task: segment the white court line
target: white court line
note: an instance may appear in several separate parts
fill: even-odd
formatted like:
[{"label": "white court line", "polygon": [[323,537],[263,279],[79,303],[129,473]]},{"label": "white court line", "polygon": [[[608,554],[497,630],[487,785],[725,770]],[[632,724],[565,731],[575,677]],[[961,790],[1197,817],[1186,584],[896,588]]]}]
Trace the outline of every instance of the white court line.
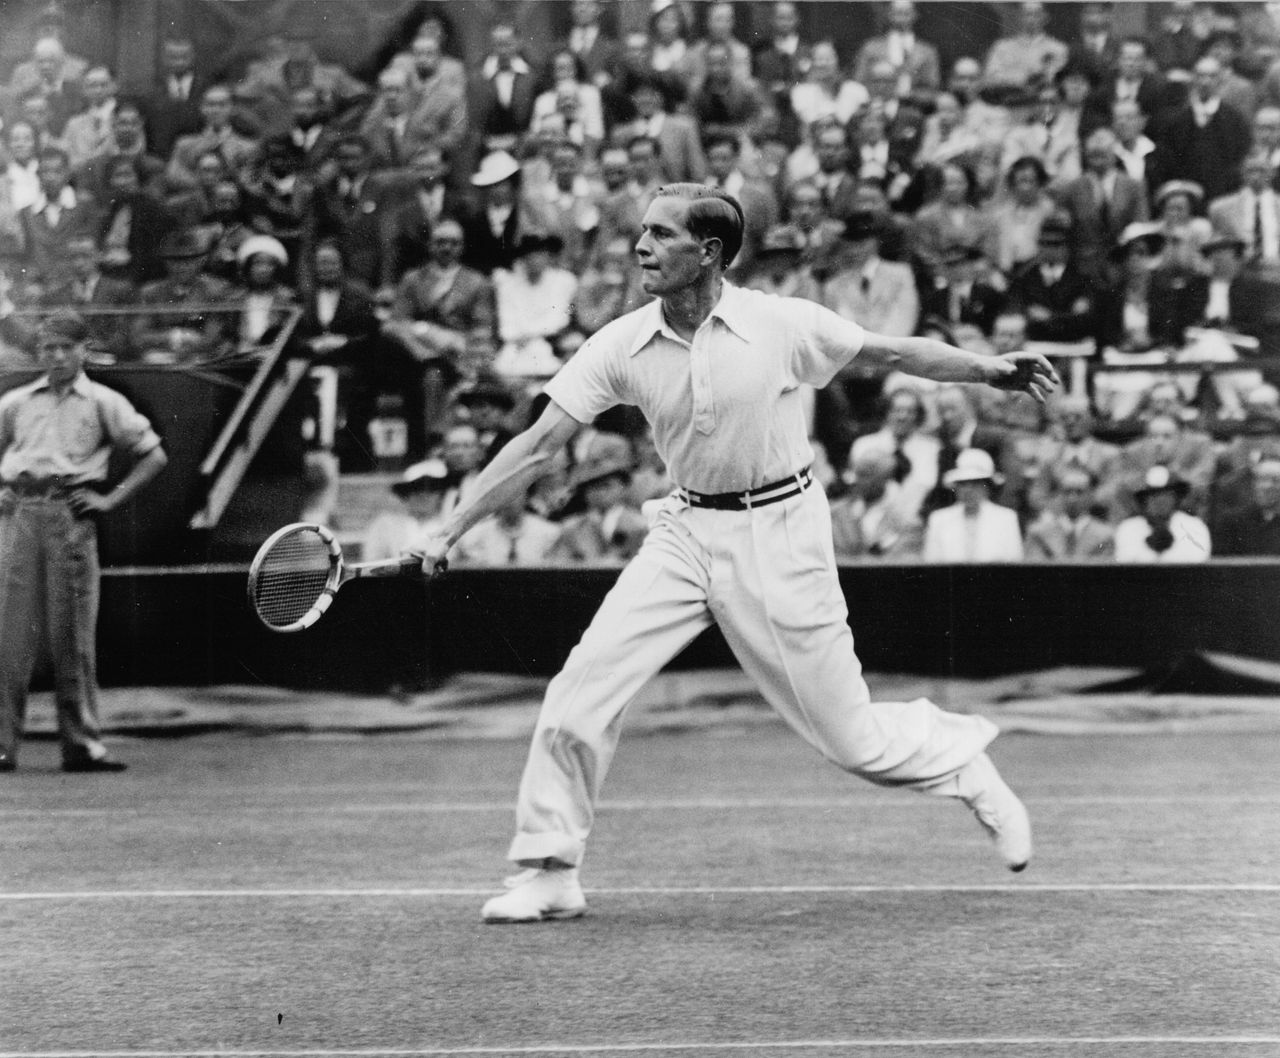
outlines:
[{"label": "white court line", "polygon": [[469,1056],[576,1054],[581,1055],[732,1052],[804,1050],[836,1050],[840,1051],[949,1048],[977,1046],[1023,1048],[1042,1046],[1132,1046],[1181,1045],[1185,1046],[1266,1045],[1280,1043],[1280,1036],[1170,1036],[1068,1037],[1032,1036],[1024,1037],[965,1037],[922,1039],[892,1038],[797,1040],[758,1042],[731,1042],[539,1045],[503,1047],[494,1046],[427,1048],[392,1048],[255,1050],[121,1051],[0,1051],[0,1058],[445,1058]]},{"label": "white court line", "polygon": [[[309,804],[297,805],[216,803],[208,799],[188,804],[173,802],[157,805],[80,808],[14,807],[0,809],[0,818],[37,816],[71,818],[166,816],[178,814],[289,814],[293,815],[448,814],[511,813],[514,809],[514,800],[474,802],[404,802],[361,804]],[[904,796],[891,798],[699,799],[635,800],[602,801],[597,807],[599,812],[816,810],[844,811],[862,808],[918,809],[935,807],[944,802],[936,798]],[[1085,807],[1090,806],[1163,805],[1176,806],[1215,805],[1244,807],[1280,805],[1280,796],[1189,795],[1161,797],[1137,795],[1025,796],[1022,801],[1031,806]]]},{"label": "white court line", "polygon": [[[588,887],[585,892],[601,896],[635,895],[646,896],[795,895],[946,894],[1170,893],[1179,894],[1213,894],[1236,893],[1280,894],[1280,883],[1163,884],[1159,883],[1050,883],[1038,884],[938,885],[860,885]],[[474,898],[492,894],[494,886],[483,888],[339,888],[95,890],[0,892],[0,902],[50,901],[272,899],[431,899],[461,897]]]}]

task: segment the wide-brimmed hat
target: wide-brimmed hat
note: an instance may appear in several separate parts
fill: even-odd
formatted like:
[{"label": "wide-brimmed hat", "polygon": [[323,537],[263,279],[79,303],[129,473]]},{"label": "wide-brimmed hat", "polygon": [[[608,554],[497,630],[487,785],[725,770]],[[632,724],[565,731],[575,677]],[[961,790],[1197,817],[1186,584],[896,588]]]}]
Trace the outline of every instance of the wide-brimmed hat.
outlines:
[{"label": "wide-brimmed hat", "polygon": [[1004,479],[997,472],[991,455],[983,449],[971,448],[962,450],[958,455],[955,467],[943,476],[943,485],[951,487],[958,483],[973,481],[987,481],[999,485]]},{"label": "wide-brimmed hat", "polygon": [[575,491],[595,482],[617,475],[625,480],[630,480],[632,469],[631,460],[616,454],[606,454],[601,456],[585,459],[576,466],[570,474],[568,484]]},{"label": "wide-brimmed hat", "polygon": [[1153,205],[1158,208],[1170,197],[1177,194],[1184,194],[1191,198],[1194,204],[1198,204],[1203,201],[1205,195],[1204,188],[1197,182],[1186,180],[1170,180],[1160,185],[1153,197]]},{"label": "wide-brimmed hat", "polygon": [[1186,496],[1190,488],[1190,483],[1179,477],[1167,467],[1158,465],[1150,468],[1145,475],[1143,485],[1133,491],[1135,499],[1140,502],[1147,497],[1160,492],[1171,491],[1181,498]]},{"label": "wide-brimmed hat", "polygon": [[404,496],[434,490],[442,491],[448,487],[449,470],[443,461],[435,458],[429,458],[407,468],[402,474],[400,479],[392,484],[391,488],[397,495]]},{"label": "wide-brimmed hat", "polygon": [[474,187],[485,187],[495,185],[511,178],[521,171],[517,159],[505,150],[498,150],[487,154],[482,160],[478,169],[469,180]]},{"label": "wide-brimmed hat", "polygon": [[263,234],[258,234],[246,238],[239,246],[236,253],[237,264],[243,266],[253,255],[262,254],[274,259],[281,267],[287,267],[289,260],[287,250],[281,242],[272,236]]},{"label": "wide-brimmed hat", "polygon": [[159,256],[166,259],[189,259],[203,256],[209,252],[208,240],[202,232],[192,227],[169,232],[162,240],[159,247]]},{"label": "wide-brimmed hat", "polygon": [[1121,259],[1127,255],[1131,246],[1137,242],[1147,242],[1153,253],[1158,253],[1164,246],[1167,240],[1166,233],[1160,224],[1152,222],[1132,222],[1123,229],[1111,253],[1113,259]]}]

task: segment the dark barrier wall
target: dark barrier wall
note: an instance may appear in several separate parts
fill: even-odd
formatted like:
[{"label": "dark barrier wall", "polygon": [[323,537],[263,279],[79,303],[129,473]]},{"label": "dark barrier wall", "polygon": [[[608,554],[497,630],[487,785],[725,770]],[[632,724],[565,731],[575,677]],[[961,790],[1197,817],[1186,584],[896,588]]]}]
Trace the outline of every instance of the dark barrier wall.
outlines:
[{"label": "dark barrier wall", "polygon": [[[293,636],[270,633],[260,627],[245,603],[245,572],[237,566],[206,571],[110,570],[104,576],[99,642],[102,682],[111,686],[231,683],[378,691],[417,676],[472,670],[554,674],[616,576],[616,570],[456,570],[433,584],[379,579],[356,581],[343,589],[328,615],[313,629]],[[1070,566],[853,566],[840,571],[858,652],[868,670],[979,677],[1065,665],[1153,667],[1192,650],[1217,651],[1280,661],[1280,564],[1240,560],[1182,567]],[[715,629],[698,638],[674,663],[674,668],[710,667],[734,663]]]}]

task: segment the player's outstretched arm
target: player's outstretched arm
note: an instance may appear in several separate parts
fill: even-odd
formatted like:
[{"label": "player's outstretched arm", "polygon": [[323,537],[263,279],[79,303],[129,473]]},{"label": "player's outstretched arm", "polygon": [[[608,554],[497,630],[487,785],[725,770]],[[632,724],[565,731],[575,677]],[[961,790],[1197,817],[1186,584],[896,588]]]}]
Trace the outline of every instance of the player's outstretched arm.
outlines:
[{"label": "player's outstretched arm", "polygon": [[1017,352],[999,356],[971,352],[933,339],[918,337],[892,337],[867,332],[858,357],[907,374],[942,382],[983,383],[1002,389],[1028,393],[1042,404],[1060,383],[1057,372],[1045,357],[1035,353]]},{"label": "player's outstretched arm", "polygon": [[582,425],[552,400],[535,423],[504,446],[478,477],[469,498],[454,510],[438,533],[424,547],[410,552],[422,560],[424,574],[431,577],[456,541],[479,521],[500,509],[518,497],[523,497],[531,485],[550,470],[552,457],[565,446]]}]

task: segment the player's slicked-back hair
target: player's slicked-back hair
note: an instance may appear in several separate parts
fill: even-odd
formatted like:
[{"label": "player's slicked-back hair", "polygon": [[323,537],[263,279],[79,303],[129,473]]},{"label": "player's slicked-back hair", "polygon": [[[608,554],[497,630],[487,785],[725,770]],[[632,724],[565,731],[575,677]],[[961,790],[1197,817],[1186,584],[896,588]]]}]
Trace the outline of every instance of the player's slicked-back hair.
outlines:
[{"label": "player's slicked-back hair", "polygon": [[721,266],[726,268],[732,263],[742,246],[745,222],[742,208],[736,198],[722,189],[695,183],[673,183],[660,187],[654,198],[669,197],[681,198],[688,202],[686,225],[691,234],[700,239],[716,238],[722,245]]}]

